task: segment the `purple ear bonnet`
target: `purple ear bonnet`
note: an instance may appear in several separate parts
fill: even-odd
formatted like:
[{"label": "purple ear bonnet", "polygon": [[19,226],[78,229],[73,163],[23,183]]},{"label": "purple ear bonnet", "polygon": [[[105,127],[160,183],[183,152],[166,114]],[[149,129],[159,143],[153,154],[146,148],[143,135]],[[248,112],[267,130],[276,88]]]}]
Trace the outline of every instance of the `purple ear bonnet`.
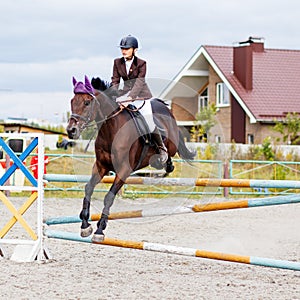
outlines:
[{"label": "purple ear bonnet", "polygon": [[73,82],[74,90],[73,90],[75,94],[79,93],[86,94],[94,95],[94,90],[87,76],[85,74],[85,83],[81,82],[77,82],[77,81],[74,76],[73,78]]}]

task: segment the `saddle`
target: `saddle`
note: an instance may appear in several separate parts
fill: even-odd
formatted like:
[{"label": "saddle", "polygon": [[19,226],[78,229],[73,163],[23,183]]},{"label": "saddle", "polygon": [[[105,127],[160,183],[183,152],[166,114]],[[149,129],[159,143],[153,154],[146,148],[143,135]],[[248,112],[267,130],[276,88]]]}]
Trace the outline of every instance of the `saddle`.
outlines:
[{"label": "saddle", "polygon": [[[155,148],[156,153],[159,153],[159,149],[157,144],[153,140],[152,135],[150,131],[147,123],[143,115],[139,112],[133,104],[129,104],[125,109],[131,116],[137,130],[139,134],[139,137],[145,147],[143,147],[142,155],[141,155],[138,163],[134,170],[137,170],[146,154],[148,146]],[[165,129],[161,125],[157,117],[153,114],[153,119],[155,124],[159,131],[163,140],[165,139],[167,135]],[[161,164],[153,160],[151,166],[159,170],[163,168]],[[167,163],[166,172],[171,173],[174,169],[172,162]]]},{"label": "saddle", "polygon": [[140,139],[144,142],[142,143],[146,144],[150,146],[154,146],[155,145],[152,140],[150,131],[147,123],[144,117],[143,116],[135,106],[131,104],[130,104],[125,108],[130,115],[133,121],[138,132]]},{"label": "saddle", "polygon": [[[159,150],[157,147],[156,143],[153,142],[152,135],[150,131],[149,127],[144,117],[134,105],[130,104],[125,108],[132,118],[136,128],[139,134],[140,139],[142,139],[143,143],[149,145],[149,146],[153,146],[157,148],[156,150],[159,152]],[[166,135],[166,130],[164,129],[155,115],[153,115],[153,120],[161,135],[163,140],[165,139]]]}]

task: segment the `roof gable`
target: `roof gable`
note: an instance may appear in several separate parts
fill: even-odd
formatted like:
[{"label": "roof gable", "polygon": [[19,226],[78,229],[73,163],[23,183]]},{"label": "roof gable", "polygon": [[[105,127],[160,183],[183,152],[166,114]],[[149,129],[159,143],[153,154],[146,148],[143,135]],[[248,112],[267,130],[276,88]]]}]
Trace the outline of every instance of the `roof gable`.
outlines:
[{"label": "roof gable", "polygon": [[265,49],[259,52],[253,51],[252,55],[252,90],[246,90],[233,72],[234,47],[226,46],[201,46],[165,89],[160,96],[164,97],[170,95],[170,91],[175,88],[176,84],[185,77],[192,75],[197,76],[196,72],[203,72],[208,62],[228,88],[250,119],[251,124],[258,121],[274,121],[275,118],[280,119],[284,118],[287,113],[294,112],[300,113],[300,50],[294,50]]},{"label": "roof gable", "polygon": [[291,50],[266,49],[262,52],[253,52],[253,89],[249,91],[243,87],[233,72],[233,47],[207,46],[203,46],[217,67],[226,78],[241,100],[253,115],[257,121],[270,121],[276,118],[281,118],[290,112],[296,112],[300,113],[300,51]]}]

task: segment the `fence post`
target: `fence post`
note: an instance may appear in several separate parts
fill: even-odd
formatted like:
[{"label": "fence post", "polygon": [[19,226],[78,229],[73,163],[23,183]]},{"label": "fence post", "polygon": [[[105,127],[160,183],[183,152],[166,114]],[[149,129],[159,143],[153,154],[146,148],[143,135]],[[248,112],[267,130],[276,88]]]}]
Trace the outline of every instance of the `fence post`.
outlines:
[{"label": "fence post", "polygon": [[[228,179],[229,177],[228,161],[226,160],[224,164],[224,179]],[[227,198],[229,194],[228,189],[228,187],[224,187],[223,193],[224,197],[226,197]]]}]

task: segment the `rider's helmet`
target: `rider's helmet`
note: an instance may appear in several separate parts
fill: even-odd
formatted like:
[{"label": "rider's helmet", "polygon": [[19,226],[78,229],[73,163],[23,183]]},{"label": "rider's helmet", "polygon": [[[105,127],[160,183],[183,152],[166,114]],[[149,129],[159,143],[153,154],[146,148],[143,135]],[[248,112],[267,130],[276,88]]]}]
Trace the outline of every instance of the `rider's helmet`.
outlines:
[{"label": "rider's helmet", "polygon": [[122,48],[128,49],[130,48],[134,48],[134,49],[138,48],[138,40],[134,37],[130,35],[129,35],[125,37],[120,41],[120,43],[119,47]]}]

